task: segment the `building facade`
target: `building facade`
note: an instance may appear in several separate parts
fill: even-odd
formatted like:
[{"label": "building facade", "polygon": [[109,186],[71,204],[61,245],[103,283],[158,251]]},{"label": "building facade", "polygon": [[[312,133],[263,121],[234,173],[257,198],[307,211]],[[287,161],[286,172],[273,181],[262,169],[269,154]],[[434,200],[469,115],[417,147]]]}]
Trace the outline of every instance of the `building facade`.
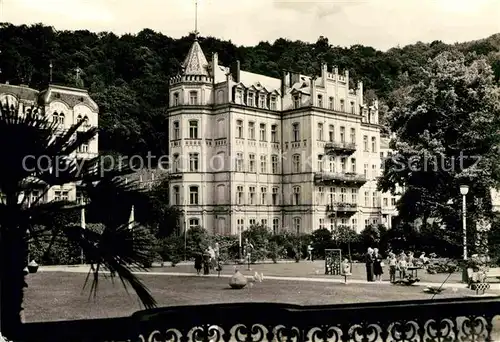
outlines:
[{"label": "building facade", "polygon": [[196,39],[182,65],[182,72],[170,79],[168,119],[169,123],[169,142],[171,203],[181,209],[185,228],[200,226],[215,234],[236,234],[254,224],[264,224],[274,232],[285,230],[300,233],[309,233],[318,228],[334,229],[340,225],[350,226],[359,232],[369,224],[391,222],[396,200],[388,195],[377,193],[377,179],[380,175],[382,162],[389,152],[388,143],[381,140],[377,101],[366,104],[363,98],[363,85],[360,81],[355,89],[349,89],[349,72],[322,66],[321,75],[313,77],[287,72],[279,79],[240,70],[239,61],[230,67],[219,66],[217,53],[208,61]]},{"label": "building facade", "polygon": [[[49,85],[47,89],[40,91],[25,86],[21,86],[6,84],[0,84],[0,105],[4,106],[8,105],[18,109],[19,115],[23,115],[34,106],[43,107],[46,114],[50,116],[54,122],[58,123],[62,133],[81,120],[85,121],[79,130],[87,130],[90,126],[98,127],[98,120],[99,108],[89,95],[87,91],[83,89],[54,85]],[[48,190],[40,200],[46,202],[54,200],[62,200],[79,201],[83,200],[82,194],[77,190],[77,186],[73,183],[60,186],[55,186]],[[98,150],[98,138],[96,135],[89,143],[81,146],[75,153],[75,157],[79,159],[84,159],[97,156]],[[44,192],[44,188],[38,191],[34,190],[31,194],[23,194],[28,197],[26,201],[28,205],[39,198]]]}]

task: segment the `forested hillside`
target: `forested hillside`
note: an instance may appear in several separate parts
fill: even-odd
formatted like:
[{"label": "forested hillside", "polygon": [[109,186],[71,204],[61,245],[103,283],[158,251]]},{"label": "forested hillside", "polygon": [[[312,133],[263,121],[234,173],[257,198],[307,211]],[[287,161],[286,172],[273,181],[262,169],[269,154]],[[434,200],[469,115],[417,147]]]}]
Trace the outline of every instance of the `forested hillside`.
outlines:
[{"label": "forested hillside", "polygon": [[[100,107],[100,147],[104,150],[113,150],[125,154],[153,152],[161,154],[165,147],[166,131],[164,112],[167,101],[167,89],[168,77],[176,73],[192,42],[192,37],[187,36],[180,39],[174,39],[159,33],[146,29],[135,35],[118,36],[112,33],[94,33],[87,31],[57,31],[45,25],[23,26],[4,24],[0,27],[0,82],[8,81],[12,84],[26,84],[37,89],[45,88],[49,80],[49,67],[51,60],[53,67],[53,83],[73,86],[76,67],[81,67],[84,84]],[[364,82],[368,97],[377,96],[383,100],[403,82],[417,82],[416,71],[431,58],[446,50],[456,49],[468,53],[486,56],[494,68],[497,80],[500,76],[500,34],[479,41],[449,45],[437,41],[394,48],[386,52],[379,51],[371,47],[356,45],[349,48],[336,47],[334,43],[321,36],[314,44],[280,39],[272,43],[264,42],[252,47],[235,46],[232,42],[210,37],[199,39],[207,58],[214,52],[218,52],[220,64],[227,65],[239,58],[243,70],[279,77],[283,68],[307,74],[319,73],[319,66],[323,60],[330,66],[336,65],[341,69],[349,69],[354,82],[360,79]]]}]

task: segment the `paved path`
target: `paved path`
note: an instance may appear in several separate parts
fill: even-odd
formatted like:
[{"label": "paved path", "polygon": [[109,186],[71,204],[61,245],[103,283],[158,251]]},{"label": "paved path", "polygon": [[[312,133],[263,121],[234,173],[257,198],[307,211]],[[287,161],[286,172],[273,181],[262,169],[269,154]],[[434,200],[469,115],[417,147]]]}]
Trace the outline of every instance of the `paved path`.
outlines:
[{"label": "paved path", "polygon": [[[343,277],[335,278],[295,277],[289,276],[282,276],[264,275],[264,279],[279,280],[289,280],[309,282],[336,283],[343,283],[344,281]],[[89,272],[91,266],[85,265],[77,265],[75,266],[40,266],[39,271],[44,272],[64,272],[85,273]],[[133,272],[134,274],[141,275],[168,276],[189,276],[191,277],[196,276],[194,273],[180,272]],[[391,285],[390,281],[374,282],[368,282],[364,280],[354,279],[348,279],[348,284],[367,284],[375,286]],[[453,282],[452,284],[447,282],[441,286],[444,288],[451,288],[462,289],[467,288],[467,284]],[[419,282],[414,285],[429,287],[427,286],[439,287],[443,283],[433,282]],[[491,290],[500,291],[500,283],[495,284],[491,284]],[[229,278],[232,276],[224,273],[219,276],[225,278]],[[205,275],[204,277],[218,277],[217,273],[216,274]],[[251,273],[251,271],[247,271],[243,273]],[[249,274],[247,277],[251,277]]]}]

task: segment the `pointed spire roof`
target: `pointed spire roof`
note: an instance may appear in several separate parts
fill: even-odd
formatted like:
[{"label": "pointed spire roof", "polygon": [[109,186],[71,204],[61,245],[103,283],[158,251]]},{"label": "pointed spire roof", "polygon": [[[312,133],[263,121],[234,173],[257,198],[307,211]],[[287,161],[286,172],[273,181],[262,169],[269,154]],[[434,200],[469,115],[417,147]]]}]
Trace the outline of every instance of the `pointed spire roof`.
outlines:
[{"label": "pointed spire roof", "polygon": [[195,39],[182,65],[184,71],[184,75],[200,75],[209,76],[208,69],[209,64],[205,56],[197,39]]}]

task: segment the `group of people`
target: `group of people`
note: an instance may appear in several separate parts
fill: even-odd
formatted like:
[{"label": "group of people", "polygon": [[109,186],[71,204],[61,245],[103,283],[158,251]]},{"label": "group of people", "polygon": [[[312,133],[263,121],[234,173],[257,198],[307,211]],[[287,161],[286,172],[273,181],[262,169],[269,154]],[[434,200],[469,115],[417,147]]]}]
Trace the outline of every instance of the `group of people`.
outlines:
[{"label": "group of people", "polygon": [[202,253],[197,253],[195,256],[194,266],[196,271],[199,276],[203,268],[203,275],[209,275],[211,269],[220,270],[220,263],[218,259],[218,251],[210,246]]},{"label": "group of people", "polygon": [[[414,256],[414,252],[409,252],[408,255],[403,251],[398,255],[392,252],[388,253],[387,261],[389,268],[390,283],[396,282],[396,274],[398,270],[401,278],[406,278],[408,269],[408,267],[419,266],[425,267],[429,263],[429,259],[423,252],[417,260]],[[382,256],[377,248],[373,248],[369,247],[365,257],[367,281],[371,282],[376,281],[380,281],[384,272],[383,269],[385,265],[383,256]]]}]

